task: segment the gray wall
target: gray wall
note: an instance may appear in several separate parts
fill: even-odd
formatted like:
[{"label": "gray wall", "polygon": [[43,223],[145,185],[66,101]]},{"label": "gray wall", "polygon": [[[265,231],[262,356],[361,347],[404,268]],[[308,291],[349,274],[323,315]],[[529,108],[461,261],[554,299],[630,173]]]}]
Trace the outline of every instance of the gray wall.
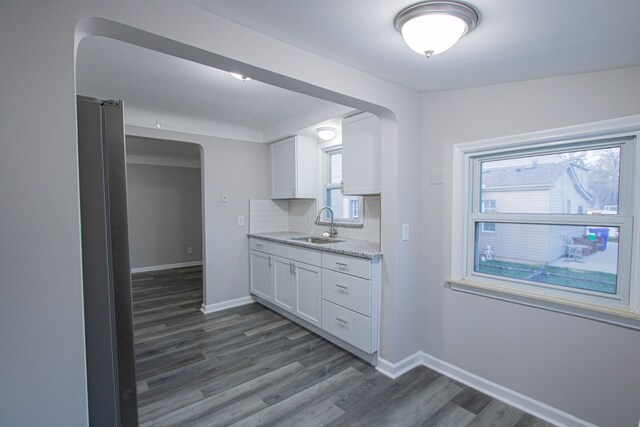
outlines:
[{"label": "gray wall", "polygon": [[[640,68],[626,69],[445,92],[423,94],[423,153],[422,236],[424,242],[439,242],[423,248],[423,349],[429,354],[473,373],[601,426],[636,426],[640,415],[639,397],[640,393],[640,332],[586,319],[453,291],[444,287],[442,278],[449,275],[451,260],[450,238],[452,227],[460,227],[452,222],[451,173],[453,144],[457,143],[579,124],[640,113]],[[446,184],[429,186],[429,170],[445,167]]]},{"label": "gray wall", "polygon": [[[202,232],[201,171],[197,168],[135,164],[127,164],[127,173],[129,239],[131,268],[148,267],[187,262],[202,261],[202,247],[203,237]],[[187,247],[192,247],[192,253],[188,254]]]},{"label": "gray wall", "polygon": [[[269,145],[218,138],[209,138],[201,143],[203,150],[205,225],[205,283],[204,304],[209,305],[249,296],[248,248],[249,198],[269,198],[271,191],[271,165]],[[238,225],[238,216],[244,216],[244,225]],[[226,195],[226,202],[221,202],[221,193]]]}]

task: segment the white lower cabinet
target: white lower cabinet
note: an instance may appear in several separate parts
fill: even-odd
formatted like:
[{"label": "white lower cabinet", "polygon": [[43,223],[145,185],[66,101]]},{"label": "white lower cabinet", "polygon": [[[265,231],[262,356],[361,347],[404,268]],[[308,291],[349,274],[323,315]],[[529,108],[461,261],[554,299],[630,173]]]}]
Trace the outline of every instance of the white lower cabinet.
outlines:
[{"label": "white lower cabinet", "polygon": [[316,266],[302,263],[296,263],[294,274],[295,288],[297,292],[296,309],[295,313],[308,322],[319,327],[321,326],[321,288],[322,284],[321,277],[321,268]]},{"label": "white lower cabinet", "polygon": [[251,292],[258,296],[272,302],[273,296],[273,291],[271,275],[272,258],[269,254],[252,250],[250,252],[250,285]]},{"label": "white lower cabinet", "polygon": [[322,300],[322,328],[326,331],[362,350],[368,353],[373,353],[371,335],[371,318],[325,300]]},{"label": "white lower cabinet", "polygon": [[293,262],[288,259],[275,256],[272,258],[274,297],[273,301],[275,304],[288,311],[293,312],[295,303],[295,293],[293,273]]},{"label": "white lower cabinet", "polygon": [[292,319],[299,319],[337,338],[336,344],[346,343],[353,347],[370,354],[378,351],[380,272],[380,264],[378,260],[371,260],[346,256],[251,238],[250,247],[250,285],[251,293],[293,315]]}]

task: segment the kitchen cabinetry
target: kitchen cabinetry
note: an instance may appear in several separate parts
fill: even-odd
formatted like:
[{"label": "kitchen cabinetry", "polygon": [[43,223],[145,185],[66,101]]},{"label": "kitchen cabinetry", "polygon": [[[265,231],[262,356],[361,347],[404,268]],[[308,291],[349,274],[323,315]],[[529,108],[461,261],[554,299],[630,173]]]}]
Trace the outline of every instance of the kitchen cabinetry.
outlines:
[{"label": "kitchen cabinetry", "polygon": [[297,290],[296,299],[295,314],[302,318],[313,325],[320,326],[321,322],[321,268],[316,266],[302,263],[295,264],[294,276],[295,288]]},{"label": "kitchen cabinetry", "polygon": [[274,256],[272,265],[273,267],[273,279],[274,297],[273,302],[288,311],[292,312],[294,309],[294,294],[293,267],[293,263],[291,260]]},{"label": "kitchen cabinetry", "polygon": [[275,143],[271,144],[272,174],[272,199],[316,198],[316,162],[317,144],[315,139],[306,136],[296,135]]},{"label": "kitchen cabinetry", "polygon": [[381,129],[378,117],[370,113],[361,113],[356,115],[345,118],[342,123],[342,154],[343,194],[348,195],[368,195],[381,193]]},{"label": "kitchen cabinetry", "polygon": [[379,264],[374,264],[369,260],[328,253],[322,253],[322,329],[368,353],[377,351],[378,341],[379,279]]},{"label": "kitchen cabinetry", "polygon": [[272,281],[271,276],[272,260],[271,256],[265,253],[251,250],[250,253],[250,274],[251,292],[267,300],[271,301],[273,297]]},{"label": "kitchen cabinetry", "polygon": [[320,334],[351,351],[358,350],[370,355],[378,350],[380,275],[380,261],[349,256],[257,239],[250,237],[251,292],[262,304],[274,306],[291,314],[291,318],[305,326]]}]

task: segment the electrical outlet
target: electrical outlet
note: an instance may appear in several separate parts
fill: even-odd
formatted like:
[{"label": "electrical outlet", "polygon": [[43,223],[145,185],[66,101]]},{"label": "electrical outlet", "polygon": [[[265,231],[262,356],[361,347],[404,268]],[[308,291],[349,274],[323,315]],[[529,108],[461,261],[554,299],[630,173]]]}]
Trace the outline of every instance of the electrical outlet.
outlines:
[{"label": "electrical outlet", "polygon": [[190,246],[188,247],[187,248],[187,254],[192,254],[193,250],[194,249]]},{"label": "electrical outlet", "polygon": [[401,237],[403,241],[408,241],[409,239],[409,224],[402,224],[402,237]]},{"label": "electrical outlet", "polygon": [[220,193],[220,202],[223,203],[227,203],[228,201],[228,197],[226,193]]}]

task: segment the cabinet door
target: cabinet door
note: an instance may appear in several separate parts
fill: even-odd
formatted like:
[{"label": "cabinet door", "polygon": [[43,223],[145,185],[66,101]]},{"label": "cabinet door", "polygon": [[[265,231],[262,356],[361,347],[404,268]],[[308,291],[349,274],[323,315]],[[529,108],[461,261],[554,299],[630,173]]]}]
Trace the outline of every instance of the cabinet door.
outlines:
[{"label": "cabinet door", "polygon": [[321,276],[321,268],[307,264],[301,263],[295,263],[294,278],[296,293],[296,314],[308,322],[320,327],[321,319],[321,289],[322,285]]},{"label": "cabinet door", "polygon": [[272,163],[272,198],[277,199],[296,197],[296,149],[295,136],[282,141],[278,142],[271,145]]},{"label": "cabinet door", "polygon": [[274,290],[274,303],[290,312],[294,312],[294,307],[295,297],[293,275],[293,261],[283,258],[272,256],[272,262]]},{"label": "cabinet door", "polygon": [[348,195],[380,194],[381,190],[381,153],[381,129],[379,120],[376,116],[369,113],[362,113],[342,120],[342,152],[343,194]]},{"label": "cabinet door", "polygon": [[250,253],[250,286],[251,292],[260,297],[270,301],[273,299],[272,281],[271,272],[271,255],[251,250]]}]

